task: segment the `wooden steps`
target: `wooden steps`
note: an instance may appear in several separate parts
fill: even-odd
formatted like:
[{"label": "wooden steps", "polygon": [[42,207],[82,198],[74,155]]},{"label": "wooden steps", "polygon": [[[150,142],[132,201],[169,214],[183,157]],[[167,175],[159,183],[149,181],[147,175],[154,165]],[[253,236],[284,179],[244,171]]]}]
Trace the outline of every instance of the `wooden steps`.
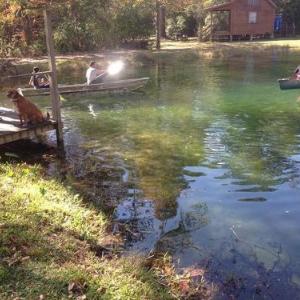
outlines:
[{"label": "wooden steps", "polygon": [[16,112],[8,108],[0,107],[0,145],[16,141],[23,139],[30,139],[43,134],[48,131],[53,130],[57,127],[55,122],[51,120],[44,123],[33,126],[27,127],[21,127],[18,115]]}]

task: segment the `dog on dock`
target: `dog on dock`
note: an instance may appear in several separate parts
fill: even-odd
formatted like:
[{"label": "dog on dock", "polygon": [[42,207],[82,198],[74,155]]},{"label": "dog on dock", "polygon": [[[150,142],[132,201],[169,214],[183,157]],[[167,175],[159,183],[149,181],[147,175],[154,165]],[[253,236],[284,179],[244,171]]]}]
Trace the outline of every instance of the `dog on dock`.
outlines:
[{"label": "dog on dock", "polygon": [[48,121],[50,118],[48,111],[46,117],[44,116],[37,106],[21,95],[19,91],[14,89],[10,89],[7,94],[7,97],[11,99],[14,104],[16,108],[16,110],[19,116],[21,126],[25,125],[24,124],[24,122],[27,126],[30,125],[34,125]]}]

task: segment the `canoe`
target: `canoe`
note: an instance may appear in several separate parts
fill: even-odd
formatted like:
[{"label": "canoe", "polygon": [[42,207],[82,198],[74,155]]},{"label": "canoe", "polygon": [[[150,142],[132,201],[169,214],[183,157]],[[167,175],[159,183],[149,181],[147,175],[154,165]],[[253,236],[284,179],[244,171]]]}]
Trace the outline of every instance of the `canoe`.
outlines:
[{"label": "canoe", "polygon": [[278,80],[280,87],[280,89],[284,90],[293,89],[300,89],[300,80],[288,79],[280,79]]},{"label": "canoe", "polygon": [[[87,84],[63,85],[58,85],[58,89],[60,94],[84,93],[89,92],[124,92],[133,91],[141,88],[145,86],[149,79],[147,76],[143,78],[129,79],[124,80],[104,82],[105,83],[87,85]],[[21,91],[24,96],[43,96],[50,95],[50,88],[33,89],[35,88],[22,88]]]}]

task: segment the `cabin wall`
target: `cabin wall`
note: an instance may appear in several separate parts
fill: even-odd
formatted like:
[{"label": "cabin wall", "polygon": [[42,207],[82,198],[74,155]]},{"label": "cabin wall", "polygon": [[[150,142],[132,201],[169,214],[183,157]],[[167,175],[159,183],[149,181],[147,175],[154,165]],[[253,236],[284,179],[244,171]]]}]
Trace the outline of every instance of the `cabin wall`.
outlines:
[{"label": "cabin wall", "polygon": [[[273,27],[275,16],[275,8],[266,0],[251,0],[253,1],[245,0],[237,0],[232,3],[231,10],[231,35],[247,35],[263,34],[267,33],[272,34],[273,32]],[[257,12],[257,19],[255,24],[249,24],[249,12]],[[253,5],[248,5],[250,1]]]}]

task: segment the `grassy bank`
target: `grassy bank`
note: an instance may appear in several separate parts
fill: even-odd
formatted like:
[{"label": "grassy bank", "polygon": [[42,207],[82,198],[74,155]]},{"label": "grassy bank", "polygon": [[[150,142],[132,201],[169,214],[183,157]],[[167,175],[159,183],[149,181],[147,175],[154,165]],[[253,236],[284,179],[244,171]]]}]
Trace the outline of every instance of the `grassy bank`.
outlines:
[{"label": "grassy bank", "polygon": [[245,41],[223,42],[199,42],[198,39],[194,38],[187,41],[174,41],[166,40],[162,41],[161,46],[162,50],[173,50],[194,49],[209,50],[213,50],[211,49],[217,50],[221,48],[240,49],[247,49],[249,50],[254,49],[279,48],[283,47],[290,48],[294,50],[300,50],[300,37],[295,38],[284,38],[264,40]]},{"label": "grassy bank", "polygon": [[[263,40],[246,41],[224,42],[201,42],[196,38],[191,38],[187,41],[161,40],[161,52],[165,51],[195,49],[203,51],[226,49],[235,50],[265,50],[275,48],[288,48],[296,51],[300,50],[300,37],[293,38],[286,38]],[[135,59],[138,56],[146,55],[148,51],[144,50],[128,50],[120,49],[116,50],[112,49],[101,52],[80,52],[58,55],[56,57],[58,63],[61,63],[75,59],[82,60],[82,59],[93,60],[113,59],[122,57],[131,60]],[[38,63],[47,63],[47,56],[43,56],[39,57],[33,57],[15,58],[11,57],[17,64]]]},{"label": "grassy bank", "polygon": [[109,218],[94,207],[85,203],[81,197],[59,182],[44,176],[41,169],[37,166],[2,164],[0,170],[0,299],[128,299],[171,299],[168,289],[162,287],[153,268],[146,267],[143,259],[130,257],[122,258],[115,251],[103,246],[109,238],[107,228],[109,224]]}]

